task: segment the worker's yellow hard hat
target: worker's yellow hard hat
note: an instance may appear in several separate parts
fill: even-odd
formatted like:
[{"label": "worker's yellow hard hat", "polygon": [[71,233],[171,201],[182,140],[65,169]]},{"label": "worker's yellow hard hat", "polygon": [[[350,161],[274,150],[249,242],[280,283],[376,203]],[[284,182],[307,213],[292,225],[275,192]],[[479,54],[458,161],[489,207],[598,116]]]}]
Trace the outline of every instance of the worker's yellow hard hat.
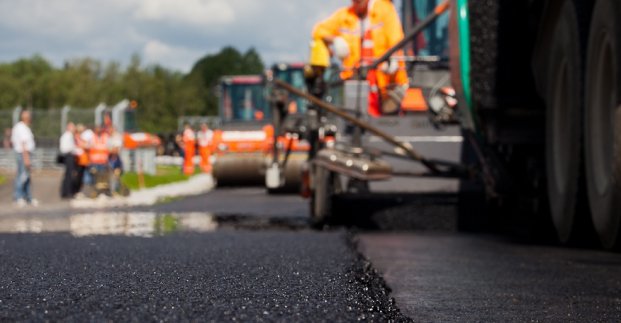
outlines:
[{"label": "worker's yellow hard hat", "polygon": [[309,62],[311,66],[315,66],[328,67],[329,65],[330,56],[329,51],[324,41],[319,39],[315,39],[311,41],[310,48],[310,62]]}]

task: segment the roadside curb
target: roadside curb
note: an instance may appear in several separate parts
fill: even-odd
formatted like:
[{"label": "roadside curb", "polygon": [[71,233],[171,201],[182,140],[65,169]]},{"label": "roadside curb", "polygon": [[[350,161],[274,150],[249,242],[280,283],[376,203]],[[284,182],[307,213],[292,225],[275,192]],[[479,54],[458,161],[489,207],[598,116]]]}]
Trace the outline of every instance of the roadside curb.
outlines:
[{"label": "roadside curb", "polygon": [[199,174],[192,177],[186,181],[157,186],[155,187],[132,192],[129,197],[113,198],[101,195],[98,199],[79,199],[71,201],[71,208],[98,208],[115,207],[138,206],[149,206],[154,204],[163,199],[174,198],[201,194],[211,191],[215,185],[211,174]]}]

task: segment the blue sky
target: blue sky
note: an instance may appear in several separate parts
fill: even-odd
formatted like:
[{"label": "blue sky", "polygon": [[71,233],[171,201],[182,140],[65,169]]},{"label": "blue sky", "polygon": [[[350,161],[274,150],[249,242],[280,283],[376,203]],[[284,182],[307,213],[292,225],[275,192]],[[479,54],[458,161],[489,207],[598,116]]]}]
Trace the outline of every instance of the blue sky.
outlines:
[{"label": "blue sky", "polygon": [[314,22],[326,17],[337,8],[350,4],[350,0],[0,0],[0,62],[8,62],[37,53],[42,55],[58,67],[66,60],[89,56],[106,62],[114,60],[126,64],[133,53],[139,54],[145,63],[157,63],[186,73],[195,61],[206,54],[216,52],[225,45],[231,45],[243,51],[254,46],[268,64],[278,61],[297,61],[307,59],[309,37]]}]

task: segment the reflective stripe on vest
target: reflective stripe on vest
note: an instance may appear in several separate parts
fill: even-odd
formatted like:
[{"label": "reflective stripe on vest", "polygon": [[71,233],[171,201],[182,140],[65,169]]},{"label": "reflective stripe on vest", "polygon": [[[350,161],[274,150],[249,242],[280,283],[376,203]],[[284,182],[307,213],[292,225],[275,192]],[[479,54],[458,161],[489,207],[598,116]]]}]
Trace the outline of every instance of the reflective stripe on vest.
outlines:
[{"label": "reflective stripe on vest", "polygon": [[89,157],[90,163],[95,164],[106,164],[108,161],[109,150],[108,149],[108,136],[105,134],[99,135],[101,136],[95,135],[93,138],[93,144],[89,151]]},{"label": "reflective stripe on vest", "polygon": [[367,66],[372,64],[374,60],[374,52],[373,54],[374,47],[374,43],[372,35],[372,31],[369,27],[370,22],[367,17],[366,23],[363,24],[365,28],[364,37],[362,41],[361,57],[363,66]]},{"label": "reflective stripe on vest", "polygon": [[195,141],[195,133],[190,129],[185,129],[183,133],[183,141],[187,142],[188,141]]}]

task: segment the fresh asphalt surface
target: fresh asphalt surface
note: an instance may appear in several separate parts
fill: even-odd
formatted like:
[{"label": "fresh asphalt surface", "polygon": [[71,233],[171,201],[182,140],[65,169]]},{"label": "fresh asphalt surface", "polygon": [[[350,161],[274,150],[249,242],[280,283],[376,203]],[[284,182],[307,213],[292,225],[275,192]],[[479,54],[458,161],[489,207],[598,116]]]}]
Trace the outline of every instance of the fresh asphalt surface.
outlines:
[{"label": "fresh asphalt surface", "polygon": [[355,254],[348,247],[342,232],[327,233],[307,232],[277,232],[273,231],[247,232],[225,231],[208,234],[178,234],[154,238],[111,236],[76,238],[66,234],[50,235],[4,235],[0,237],[1,255],[0,272],[0,319],[4,321],[22,320],[115,321],[229,321],[343,321],[404,319],[391,306],[386,297],[369,282],[371,275],[365,275]]},{"label": "fresh asphalt surface", "polygon": [[[519,240],[510,235],[458,231],[457,197],[451,192],[454,182],[419,182],[416,192],[439,191],[443,194],[413,193],[356,198],[339,207],[339,214],[355,224],[377,221],[380,232],[339,226],[317,231],[309,229],[307,201],[295,195],[266,195],[263,188],[224,188],[202,195],[153,206],[130,209],[72,211],[65,208],[40,209],[35,212],[0,211],[0,243],[0,321],[224,321],[367,321],[412,320],[417,322],[528,321],[621,321],[621,254],[592,249],[567,248],[532,239]],[[456,156],[454,143],[432,148],[447,159]],[[469,216],[477,216],[477,209],[469,209]]]},{"label": "fresh asphalt surface", "polygon": [[[621,320],[621,255],[592,249],[574,249],[493,235],[457,232],[446,225],[404,232],[364,232],[339,228],[322,231],[309,230],[304,224],[306,216],[293,213],[305,205],[303,200],[291,195],[264,196],[261,188],[219,190],[200,196],[156,206],[150,211],[145,210],[64,214],[1,216],[0,231],[23,233],[0,233],[0,320],[55,321],[186,321],[190,320],[305,321],[407,320],[444,322],[453,321],[604,321],[617,322]],[[210,206],[238,202],[241,195],[246,197],[248,209],[236,208],[234,214],[260,218],[267,217],[265,205],[273,204],[278,218],[295,222],[294,228],[266,223],[237,229],[234,225],[202,226],[200,219],[211,219]],[[426,218],[447,211],[450,205],[435,209],[429,205],[417,203],[416,208],[428,208]],[[185,204],[185,213],[168,213],[176,204]],[[176,226],[166,229],[166,217],[177,217]],[[399,213],[406,218],[415,216],[415,208]],[[237,215],[222,215],[223,220]],[[360,258],[359,251],[370,261]]]}]

